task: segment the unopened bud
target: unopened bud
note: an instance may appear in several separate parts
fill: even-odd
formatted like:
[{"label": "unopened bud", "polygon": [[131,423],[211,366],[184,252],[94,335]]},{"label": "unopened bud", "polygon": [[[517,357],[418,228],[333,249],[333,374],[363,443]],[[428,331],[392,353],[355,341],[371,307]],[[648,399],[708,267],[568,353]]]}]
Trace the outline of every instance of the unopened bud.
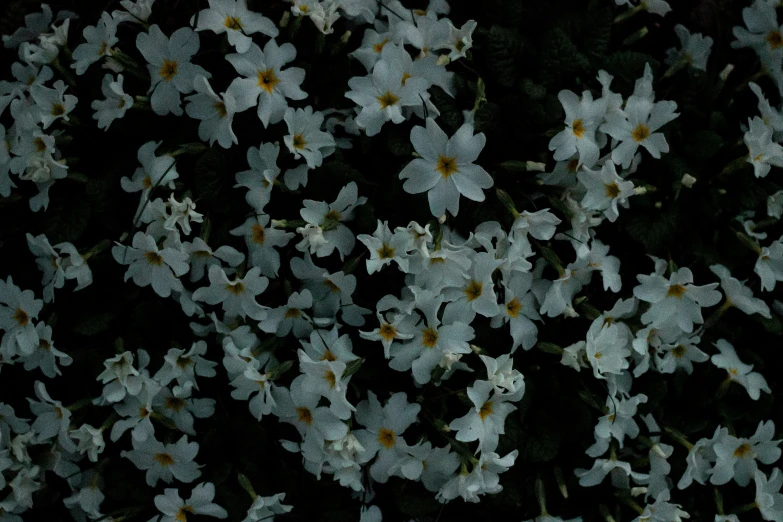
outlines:
[{"label": "unopened bud", "polygon": [[290,11],[285,11],[283,14],[279,23],[280,28],[284,28],[287,26],[290,19]]},{"label": "unopened bud", "polygon": [[444,224],[446,222],[447,216],[445,213],[437,219],[440,224]]},{"label": "unopened bud", "polygon": [[437,63],[437,65],[442,66],[448,65],[447,64],[451,61],[448,55],[442,55],[438,58]]},{"label": "unopened bud", "polygon": [[641,495],[646,494],[647,490],[647,487],[633,487],[635,488],[631,488],[631,495],[633,496],[637,496]]},{"label": "unopened bud", "polygon": [[692,188],[692,186],[696,183],[697,179],[691,175],[686,173],[682,178],[681,180],[681,184],[687,188]]},{"label": "unopened bud", "polygon": [[349,30],[345,32],[340,39],[341,42],[343,43],[347,43],[352,33]]},{"label": "unopened bud", "polygon": [[651,448],[651,452],[652,450],[655,454],[664,459],[668,458],[668,457],[659,444],[655,443]]},{"label": "unopened bud", "polygon": [[728,64],[719,74],[720,79],[725,82],[732,71],[734,70],[735,66],[732,64]]},{"label": "unopened bud", "polygon": [[662,207],[662,202],[660,201],[656,201],[654,205],[656,209],[661,209]]},{"label": "unopened bud", "polygon": [[636,186],[638,187],[634,187],[634,194],[637,195],[643,195],[647,193],[648,189],[644,186]]}]

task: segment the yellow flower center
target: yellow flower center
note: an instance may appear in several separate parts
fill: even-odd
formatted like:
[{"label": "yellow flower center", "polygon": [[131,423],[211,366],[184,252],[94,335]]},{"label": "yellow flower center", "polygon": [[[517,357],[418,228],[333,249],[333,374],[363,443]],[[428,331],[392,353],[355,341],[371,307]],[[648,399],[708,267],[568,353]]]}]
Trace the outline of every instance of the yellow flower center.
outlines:
[{"label": "yellow flower center", "polygon": [[258,86],[262,88],[271,94],[274,88],[280,81],[275,75],[273,69],[269,69],[265,71],[259,71],[257,76],[258,80]]},{"label": "yellow flower center", "polygon": [[436,166],[436,170],[444,177],[442,178],[447,178],[454,173],[459,171],[458,170],[455,157],[449,157],[439,156],[438,161]]},{"label": "yellow flower center", "polygon": [[382,110],[388,107],[396,104],[400,99],[389,91],[388,91],[381,96],[377,97],[377,98],[380,103]]},{"label": "yellow flower center", "polygon": [[332,362],[337,360],[337,357],[328,349],[327,349],[324,354],[321,358],[321,360],[324,360]]},{"label": "yellow flower center", "polygon": [[307,142],[304,139],[302,134],[294,134],[292,142],[293,147],[298,150],[302,149],[306,146]]},{"label": "yellow flower center", "polygon": [[667,292],[667,297],[675,297],[679,299],[686,293],[687,289],[682,285],[678,284],[675,284],[670,286]]},{"label": "yellow flower center", "polygon": [[385,45],[389,42],[389,41],[388,37],[381,42],[374,44],[373,47],[374,52],[379,53],[381,53]]},{"label": "yellow flower center", "polygon": [[463,289],[463,293],[467,296],[467,301],[470,302],[480,297],[482,293],[483,284],[474,280],[471,280],[467,287]]},{"label": "yellow flower center", "polygon": [[767,35],[766,40],[770,46],[773,50],[778,48],[783,47],[783,34],[779,31],[772,31]]},{"label": "yellow flower center", "polygon": [[751,448],[749,444],[747,443],[743,443],[734,451],[733,455],[738,458],[742,458],[751,453]]},{"label": "yellow flower center", "polygon": [[616,182],[614,182],[605,185],[605,193],[608,198],[613,199],[619,197],[621,191],[619,187]]},{"label": "yellow flower center", "polygon": [[178,64],[176,61],[168,60],[164,60],[163,64],[159,71],[160,76],[167,82],[171,81],[177,74],[178,70]]},{"label": "yellow flower center", "polygon": [[396,338],[397,333],[395,327],[392,325],[387,323],[383,323],[379,329],[379,334],[382,338],[388,342]]},{"label": "yellow flower center", "polygon": [[14,319],[18,325],[18,326],[22,327],[28,324],[30,321],[29,315],[25,311],[18,307],[13,316]]},{"label": "yellow flower center", "polygon": [[681,359],[685,354],[687,350],[684,345],[677,345],[672,351],[673,356],[679,359]]},{"label": "yellow flower center", "polygon": [[187,522],[187,513],[193,513],[193,507],[186,505],[179,508],[175,517],[176,522]]},{"label": "yellow flower center", "polygon": [[396,436],[395,432],[391,430],[386,428],[381,428],[378,435],[378,440],[382,445],[388,449],[390,449],[395,445],[396,441]]},{"label": "yellow flower center", "polygon": [[648,138],[650,134],[650,127],[641,123],[632,131],[632,136],[635,142],[640,142]]},{"label": "yellow flower center", "polygon": [[62,104],[58,103],[53,103],[51,111],[51,115],[56,117],[64,115],[66,111],[64,106]]},{"label": "yellow flower center", "polygon": [[265,231],[263,226],[259,224],[251,225],[252,242],[259,244],[263,244],[265,240]]},{"label": "yellow flower center", "polygon": [[216,102],[213,106],[218,115],[221,119],[226,117],[228,113],[225,105],[226,104],[221,101],[222,102]]},{"label": "yellow flower center", "polygon": [[296,318],[300,317],[302,311],[296,308],[289,308],[285,313],[285,318]]},{"label": "yellow flower center", "polygon": [[237,282],[233,283],[230,283],[225,286],[225,288],[228,292],[232,293],[237,296],[245,292],[245,288],[242,282]]},{"label": "yellow flower center", "polygon": [[486,401],[481,407],[478,414],[483,423],[487,417],[493,413],[493,406],[491,401]]},{"label": "yellow flower center", "polygon": [[226,28],[239,31],[242,27],[241,21],[239,17],[233,17],[227,16],[225,20],[224,25]]},{"label": "yellow flower center", "polygon": [[378,255],[380,259],[389,259],[394,257],[395,253],[395,249],[390,247],[387,243],[383,243],[381,248],[377,250]]},{"label": "yellow flower center", "polygon": [[163,265],[163,259],[158,253],[150,251],[152,252],[145,252],[144,256],[149,264],[159,266]]},{"label": "yellow flower center", "polygon": [[324,376],[324,378],[329,384],[330,388],[334,388],[336,384],[336,376],[331,370],[327,370],[327,371]]},{"label": "yellow flower center", "polygon": [[434,328],[430,327],[422,331],[423,336],[422,343],[425,347],[429,348],[433,348],[436,344],[438,340],[438,333]]},{"label": "yellow flower center", "polygon": [[171,410],[175,412],[179,412],[186,406],[186,402],[184,399],[171,396],[166,399],[166,408]]},{"label": "yellow flower center", "polygon": [[401,85],[405,85],[407,80],[411,78],[412,76],[410,73],[406,72],[402,75],[401,81]]},{"label": "yellow flower center", "polygon": [[308,408],[304,407],[297,407],[296,410],[298,415],[299,421],[304,423],[308,425],[312,425],[313,419],[312,412]]},{"label": "yellow flower center", "polygon": [[521,310],[522,306],[516,297],[509,301],[506,305],[507,314],[511,317],[516,318]]},{"label": "yellow flower center", "polygon": [[48,147],[44,141],[41,137],[37,137],[33,142],[33,144],[35,147],[37,152],[42,153],[46,151]]},{"label": "yellow flower center", "polygon": [[164,453],[157,453],[152,459],[163,467],[167,467],[175,463],[174,459],[171,455]]},{"label": "yellow flower center", "polygon": [[582,119],[578,119],[573,121],[571,128],[574,135],[579,139],[583,137],[585,130]]}]

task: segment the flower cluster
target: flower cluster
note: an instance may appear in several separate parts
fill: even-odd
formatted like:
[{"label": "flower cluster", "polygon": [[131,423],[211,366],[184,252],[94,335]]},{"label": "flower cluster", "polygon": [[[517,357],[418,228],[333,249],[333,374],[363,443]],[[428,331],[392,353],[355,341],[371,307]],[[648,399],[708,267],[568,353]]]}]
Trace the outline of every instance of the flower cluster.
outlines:
[{"label": "flower cluster", "polygon": [[[162,0],[124,0],[77,36],[68,34],[76,14],[43,7],[3,43],[18,54],[10,80],[0,83],[0,208],[36,188],[26,205],[39,217],[62,209],[57,190],[75,185],[98,211],[105,193],[130,209],[119,227],[107,219],[94,235],[37,225],[23,231],[28,251],[13,252],[39,268],[32,279],[15,272],[0,281],[0,384],[36,397],[0,399],[0,521],[19,522],[32,513],[50,487],[70,492],[61,501],[75,520],[131,519],[184,522],[189,515],[256,522],[297,513],[285,500],[299,493],[267,479],[253,462],[212,463],[223,414],[264,430],[263,452],[293,454],[309,479],[333,482],[361,502],[361,521],[381,521],[380,507],[368,505],[384,487],[418,488],[442,504],[475,503],[503,491],[503,476],[523,459],[539,426],[526,417],[533,401],[545,401],[547,378],[579,381],[578,400],[588,405],[586,438],[565,480],[557,466],[556,481],[565,499],[569,480],[589,489],[608,481],[640,521],[676,522],[690,516],[675,497],[694,485],[756,487],[754,505],[765,520],[783,520],[783,473],[774,466],[782,455],[771,414],[754,428],[732,423],[740,415],[721,410],[721,422],[686,430],[660,406],[660,392],[718,374],[717,397],[734,393],[758,406],[774,394],[757,354],[728,331],[714,332],[724,313],[779,329],[781,302],[755,297],[783,280],[783,236],[768,243],[766,231],[783,217],[783,189],[765,191],[765,222],[755,223],[755,209],[732,217],[743,225],[731,231],[754,254],[756,279],[746,280],[752,268],[710,252],[710,264],[650,255],[638,274],[627,247],[611,232],[639,207],[663,207],[648,197],[664,182],[648,173],[675,153],[681,108],[658,83],[680,74],[707,74],[713,39],[676,24],[680,46],[666,50],[668,70],[656,76],[649,62],[624,79],[600,69],[595,80],[581,76],[582,95],[565,88],[549,98],[560,123],[545,134],[553,162],[488,160],[496,134],[485,120],[492,94],[470,64],[482,38],[496,48],[504,30],[483,31],[474,19],[455,24],[446,0],[430,0],[425,10],[394,0],[288,0],[255,13],[244,0],[209,0],[207,8],[186,13],[184,27],[159,16]],[[761,85],[748,80],[759,110],[742,130],[748,151],[712,181],[747,167],[747,183],[761,182],[783,164],[783,113],[771,105]],[[782,86],[783,40],[772,1],[757,0],[742,13],[747,28],[736,27],[734,48],[751,47],[778,88]],[[83,128],[120,135],[135,161],[110,174],[79,172],[81,157],[68,154]],[[344,55],[349,73],[336,98],[319,88],[319,60]],[[663,0],[616,0],[618,25],[644,10],[663,17],[672,9]],[[372,158],[377,172],[361,172],[349,164],[387,136],[397,165]],[[144,484],[139,506],[117,505],[118,476]],[[165,325],[149,336],[119,324],[129,317],[165,315]],[[542,478],[533,480],[542,520],[563,520],[548,513]],[[111,340],[83,354],[84,336],[111,332]],[[529,195],[505,172],[534,171]],[[86,293],[100,301],[81,322],[78,298]],[[141,137],[125,130],[137,116],[154,122]],[[310,30],[316,51],[294,43],[297,32]],[[687,173],[678,178],[675,200],[697,180]],[[447,106],[462,107],[467,84],[473,108],[447,113]],[[69,374],[75,368],[91,378],[75,387]],[[731,520],[718,493],[716,520]],[[159,132],[155,124],[169,121],[185,131]],[[239,486],[251,497],[243,503],[227,490]],[[69,403],[76,389],[89,395]],[[702,429],[714,435],[687,440]],[[537,89],[526,77],[525,92]]]}]

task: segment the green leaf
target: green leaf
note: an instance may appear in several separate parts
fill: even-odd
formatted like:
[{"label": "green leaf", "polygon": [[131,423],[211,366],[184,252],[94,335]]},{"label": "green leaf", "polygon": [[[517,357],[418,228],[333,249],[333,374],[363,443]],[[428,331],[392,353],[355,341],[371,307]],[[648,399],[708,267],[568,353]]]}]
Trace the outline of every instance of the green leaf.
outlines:
[{"label": "green leaf", "polygon": [[545,35],[541,52],[541,75],[546,83],[558,83],[564,75],[568,77],[569,83],[573,83],[573,77],[586,70],[590,65],[589,61],[563,29],[558,27],[551,30]]},{"label": "green leaf", "polygon": [[522,41],[520,36],[517,31],[496,25],[494,25],[490,30],[487,41],[487,67],[495,80],[501,85],[508,87],[513,85],[519,73],[518,61],[522,46]]},{"label": "green leaf", "polygon": [[85,315],[71,323],[71,329],[76,333],[87,336],[93,336],[107,330],[115,316],[113,312],[93,312]]},{"label": "green leaf", "polygon": [[715,132],[707,130],[701,130],[687,134],[687,147],[683,147],[683,153],[689,158],[693,160],[707,160],[715,156],[723,148],[724,142],[720,135]]},{"label": "green leaf", "polygon": [[474,127],[476,132],[487,132],[492,130],[499,124],[501,119],[500,108],[497,104],[490,102],[486,102],[481,105],[474,115]]}]

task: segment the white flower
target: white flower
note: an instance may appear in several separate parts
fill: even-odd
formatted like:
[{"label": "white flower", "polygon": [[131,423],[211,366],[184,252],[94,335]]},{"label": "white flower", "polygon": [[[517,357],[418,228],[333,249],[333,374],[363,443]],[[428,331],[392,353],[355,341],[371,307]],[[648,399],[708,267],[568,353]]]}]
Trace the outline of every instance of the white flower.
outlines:
[{"label": "white flower", "polygon": [[39,367],[46,377],[52,378],[61,373],[56,361],[59,359],[59,364],[63,366],[68,366],[74,361],[69,355],[55,348],[52,339],[52,328],[44,323],[40,322],[36,325],[36,329],[39,339],[38,348],[31,355],[24,357],[24,370],[29,371]]},{"label": "white flower", "polygon": [[200,445],[196,442],[187,443],[187,435],[183,435],[175,444],[164,444],[158,441],[154,437],[150,437],[142,442],[132,437],[133,451],[122,451],[121,456],[126,457],[134,463],[140,470],[146,470],[146,482],[151,487],[155,487],[159,479],[169,484],[175,478],[182,482],[188,483],[194,481],[201,475],[200,467],[194,460]]},{"label": "white flower", "polygon": [[761,291],[771,291],[775,289],[776,281],[783,281],[783,243],[780,239],[773,242],[767,247],[762,247],[758,258],[754,267],[754,271],[759,277],[761,281]]},{"label": "white flower", "polygon": [[87,453],[91,462],[97,462],[98,456],[105,448],[105,442],[102,434],[104,429],[94,427],[88,424],[83,424],[79,429],[70,431],[71,437],[78,441],[77,451],[81,454]]},{"label": "white flower", "polygon": [[720,339],[714,344],[721,353],[711,356],[712,363],[719,368],[727,370],[728,374],[728,379],[741,385],[747,390],[750,397],[754,400],[758,400],[760,396],[760,391],[772,393],[764,378],[759,372],[752,372],[753,365],[749,365],[740,361],[733,346],[729,342],[724,339]]},{"label": "white flower", "polygon": [[670,101],[654,102],[654,94],[652,88],[652,71],[649,64],[646,64],[643,78],[637,80],[633,95],[628,98],[622,111],[613,112],[606,114],[606,121],[599,129],[620,142],[612,151],[612,161],[624,168],[629,168],[640,144],[655,158],[660,158],[662,153],[669,152],[669,146],[663,134],[656,131],[680,115],[676,112],[677,106],[676,102]]},{"label": "white flower", "polygon": [[541,320],[534,297],[531,291],[532,279],[532,273],[514,272],[507,283],[505,277],[503,282],[504,290],[503,294],[505,303],[499,314],[492,318],[491,325],[494,329],[506,323],[510,324],[510,332],[513,342],[511,350],[512,355],[521,344],[524,350],[530,350],[536,343],[539,332],[533,320]]},{"label": "white flower", "polygon": [[582,206],[588,210],[602,211],[609,221],[614,222],[619,217],[618,205],[628,208],[628,198],[634,194],[634,186],[632,182],[625,180],[617,174],[614,162],[606,161],[598,172],[585,167],[577,174],[577,178],[587,190],[581,202]]},{"label": "white flower", "polygon": [[459,29],[455,28],[449,20],[449,33],[448,40],[440,45],[434,47],[435,50],[442,49],[449,49],[448,58],[452,61],[466,56],[466,52],[472,47],[472,34],[477,26],[477,22],[473,20],[469,20]]},{"label": "white flower", "polygon": [[4,355],[9,359],[15,355],[27,356],[33,353],[39,345],[39,337],[34,322],[43,307],[43,301],[36,299],[32,290],[23,290],[14,284],[10,274],[4,283],[0,278],[0,329],[5,330],[0,347],[0,354]]},{"label": "white flower", "polygon": [[248,218],[244,224],[230,231],[233,236],[244,236],[249,253],[249,261],[252,266],[260,268],[262,274],[268,277],[276,277],[280,266],[280,255],[276,248],[287,245],[294,234],[275,227],[274,222],[270,226],[270,216],[266,214],[259,214],[253,217]]},{"label": "white flower", "polygon": [[623,322],[605,322],[603,317],[598,316],[594,321],[588,331],[586,339],[586,350],[587,360],[593,368],[594,376],[599,379],[606,379],[606,374],[613,374],[618,375],[630,366],[628,358],[631,354],[629,347],[630,330]]},{"label": "white flower", "polygon": [[159,522],[186,522],[188,514],[207,516],[223,519],[228,517],[226,510],[214,503],[215,487],[210,481],[198,485],[193,488],[191,495],[187,502],[180,497],[177,489],[166,488],[163,495],[157,495],[154,500],[155,505],[163,515]]},{"label": "white flower", "polygon": [[242,522],[258,522],[262,521],[269,522],[274,522],[276,515],[288,513],[293,509],[293,506],[287,505],[281,503],[285,497],[285,493],[279,493],[269,497],[256,497],[248,510],[247,516]]},{"label": "white flower", "polygon": [[256,297],[266,289],[269,283],[268,279],[260,274],[261,270],[257,267],[253,267],[245,274],[244,278],[235,277],[234,280],[229,280],[224,270],[218,265],[210,265],[208,275],[211,286],[198,288],[193,294],[193,299],[197,301],[201,300],[213,305],[221,303],[224,311],[228,316],[250,317],[260,321],[265,315],[265,309],[256,302]]},{"label": "white flower", "polygon": [[376,63],[370,75],[350,78],[348,85],[352,89],[344,95],[360,106],[361,110],[355,121],[360,128],[364,129],[367,136],[377,135],[385,122],[390,121],[396,124],[402,123],[406,119],[403,113],[403,108],[421,104],[423,100],[419,97],[424,94],[429,84],[424,78],[413,77],[404,70],[404,63],[396,58],[393,45],[385,45],[381,53],[381,60]]},{"label": "white flower", "polygon": [[241,53],[246,52],[252,44],[251,34],[260,33],[273,38],[278,35],[278,30],[272,21],[258,13],[248,10],[245,0],[209,0],[209,9],[200,10],[197,16],[198,23],[195,30],[199,31],[207,29],[219,34],[223,33],[227,34],[229,44],[233,46]]},{"label": "white flower", "polygon": [[117,26],[119,22],[106,12],[102,12],[100,20],[96,26],[86,26],[83,32],[86,42],[79,45],[75,48],[72,55],[74,62],[70,67],[76,70],[77,75],[81,75],[85,73],[88,67],[105,56],[111,56],[113,51],[112,46],[119,41],[116,35]]},{"label": "white flower", "polygon": [[400,178],[405,180],[403,187],[406,192],[413,194],[427,192],[431,214],[439,218],[448,210],[454,216],[458,214],[460,194],[474,201],[484,201],[485,197],[483,190],[492,187],[494,179],[481,167],[474,164],[485,144],[486,139],[483,133],[474,135],[473,125],[463,124],[450,139],[432,118],[427,118],[426,127],[415,126],[411,131],[411,142],[421,157],[413,160],[399,174]]},{"label": "white flower", "polygon": [[195,211],[195,204],[188,196],[181,202],[176,201],[173,192],[169,198],[168,203],[171,209],[171,213],[164,223],[165,230],[175,231],[178,224],[181,228],[183,234],[188,235],[191,233],[191,229],[190,222],[203,223],[203,215]]},{"label": "white flower", "polygon": [[309,168],[315,168],[321,165],[324,157],[332,153],[336,144],[331,134],[319,130],[325,116],[319,111],[313,112],[313,108],[309,106],[304,109],[294,109],[290,107],[285,111],[284,118],[288,128],[288,134],[284,137],[284,141],[289,150],[296,160],[303,156]]},{"label": "white flower", "polygon": [[[365,463],[377,455],[375,462],[370,467],[370,475],[379,483],[387,482],[394,467],[400,465],[402,460],[407,456],[408,445],[402,437],[403,432],[415,422],[421,407],[418,403],[409,404],[405,392],[399,392],[392,395],[383,408],[373,392],[368,390],[368,399],[357,406],[356,421],[366,428],[353,432],[365,449],[361,457],[360,463]],[[404,477],[414,480],[420,476],[422,469],[421,463],[415,460],[409,467],[403,466],[401,472]]]},{"label": "white flower", "polygon": [[476,381],[473,386],[467,388],[467,395],[475,407],[468,414],[451,422],[449,428],[457,431],[455,438],[460,441],[467,442],[478,440],[477,452],[492,452],[497,448],[499,436],[505,433],[504,426],[506,416],[517,408],[507,400],[515,398],[497,393],[492,382],[486,381]]},{"label": "white flower", "polygon": [[592,95],[589,91],[584,91],[581,98],[571,91],[563,90],[557,94],[565,112],[565,120],[566,128],[552,138],[549,143],[549,150],[554,152],[554,160],[559,161],[568,160],[578,153],[578,166],[592,168],[599,159],[599,146],[596,140],[596,132],[601,124],[607,111],[607,101],[604,97],[594,101]]},{"label": "white flower", "polygon": [[583,487],[591,487],[600,484],[608,474],[611,474],[612,483],[616,489],[629,489],[629,477],[638,482],[648,479],[648,475],[640,473],[633,472],[629,463],[623,461],[612,459],[596,459],[593,466],[590,470],[580,468],[575,470],[576,477],[579,477],[579,484]]},{"label": "white flower", "polygon": [[144,381],[139,372],[133,365],[134,356],[129,350],[103,361],[105,369],[96,379],[105,385],[102,394],[102,398],[108,402],[113,403],[121,401],[125,398],[126,394],[137,395],[140,391]]},{"label": "white flower", "polygon": [[779,493],[783,483],[783,475],[779,468],[774,468],[768,479],[762,471],[756,469],[754,476],[756,495],[755,503],[761,513],[763,520],[772,520],[778,522],[783,519],[783,494]]},{"label": "white flower", "polygon": [[773,128],[766,124],[762,118],[757,116],[749,120],[749,129],[744,135],[744,140],[749,152],[747,162],[752,164],[754,169],[754,175],[758,178],[766,177],[772,166],[783,167],[783,146],[773,140]]},{"label": "white flower", "polygon": [[668,324],[676,324],[686,333],[692,332],[694,323],[699,324],[704,323],[700,308],[716,305],[721,299],[721,293],[715,290],[719,283],[697,286],[693,285],[693,275],[690,269],[684,267],[671,274],[668,280],[658,273],[647,275],[637,275],[637,279],[641,284],[633,289],[635,297],[652,304],[649,309],[641,317],[644,324],[649,324],[655,328],[659,328]]},{"label": "white flower", "polygon": [[125,93],[123,89],[123,85],[124,79],[122,74],[118,75],[116,81],[111,74],[106,74],[103,79],[101,88],[106,100],[94,100],[91,105],[91,108],[96,111],[93,115],[93,119],[97,120],[98,127],[107,131],[111,123],[116,119],[123,118],[128,109],[131,108],[134,102],[133,97]]},{"label": "white flower", "polygon": [[363,234],[356,237],[370,250],[370,258],[366,260],[368,274],[372,274],[395,261],[399,267],[403,272],[407,272],[408,268],[408,263],[405,246],[408,242],[408,236],[404,231],[392,233],[388,226],[388,222],[382,222],[378,219],[376,231],[371,235]]},{"label": "white flower", "polygon": [[62,80],[57,80],[53,85],[54,88],[50,88],[43,85],[34,85],[30,87],[30,96],[35,104],[36,113],[37,117],[41,123],[43,129],[47,129],[55,121],[61,118],[66,121],[70,121],[68,115],[75,107],[78,100],[76,96],[64,94],[68,87]]},{"label": "white flower", "polygon": [[189,254],[191,266],[190,269],[190,280],[193,282],[199,281],[205,274],[206,268],[212,265],[224,263],[231,267],[235,267],[244,261],[245,257],[244,255],[232,247],[224,245],[214,250],[199,237],[194,237],[192,242],[187,242],[183,243],[183,251]]},{"label": "white flower", "polygon": [[125,282],[132,277],[135,284],[142,287],[152,285],[153,290],[161,297],[168,297],[172,291],[182,291],[183,287],[181,282],[178,278],[188,272],[188,254],[170,247],[165,246],[160,250],[152,237],[139,231],[133,237],[132,248],[118,243],[112,249],[112,254],[115,260],[121,264],[130,265],[125,274]]},{"label": "white flower", "polygon": [[726,294],[727,304],[735,307],[750,315],[757,313],[767,318],[771,317],[770,311],[768,306],[763,300],[753,297],[753,292],[740,281],[732,277],[730,271],[725,266],[718,264],[710,265],[710,270],[721,279],[721,286]]},{"label": "white flower", "polygon": [[57,437],[57,440],[65,451],[73,452],[77,447],[68,435],[70,428],[71,411],[62,405],[60,401],[51,398],[42,382],[36,381],[34,389],[38,401],[27,398],[31,412],[37,417],[30,427],[35,436],[35,443],[41,443]]},{"label": "white flower", "polygon": [[180,103],[180,93],[187,94],[194,90],[194,79],[199,73],[208,79],[212,75],[199,66],[189,62],[199,49],[199,37],[194,31],[187,27],[183,27],[174,32],[170,38],[165,36],[157,25],[152,25],[147,33],[139,33],[136,42],[137,47],[148,63],[148,68],[152,81],[150,89],[152,95],[150,100],[153,111],[157,114],[163,116],[170,112],[178,116],[183,113]]},{"label": "white flower", "polygon": [[691,485],[694,480],[703,485],[707,482],[713,464],[717,459],[713,447],[714,443],[723,438],[728,434],[728,429],[719,426],[711,439],[703,438],[696,442],[690,449],[686,459],[687,463],[687,467],[678,484],[678,489],[684,489]]},{"label": "white flower", "polygon": [[665,489],[657,495],[655,502],[651,505],[647,505],[639,517],[635,518],[632,522],[683,522],[682,518],[691,518],[688,513],[680,509],[681,505],[668,502],[670,498],[670,493],[668,489]]},{"label": "white flower", "polygon": [[345,363],[337,360],[331,361],[327,359],[315,361],[308,356],[304,350],[299,349],[298,353],[301,371],[306,377],[303,386],[304,391],[321,396],[329,400],[332,413],[341,419],[348,419],[356,408],[346,399],[347,386],[351,376],[343,377],[346,367]]},{"label": "white flower", "polygon": [[152,12],[152,6],[156,0],[136,0],[135,2],[131,0],[121,0],[120,5],[126,10],[124,11],[116,10],[112,12],[112,17],[119,22],[127,21],[130,22],[143,24],[147,22]]},{"label": "white flower", "polygon": [[308,96],[300,87],[305,77],[305,70],[297,67],[282,68],[296,58],[296,49],[290,42],[279,45],[272,39],[267,42],[263,50],[255,44],[251,44],[247,50],[241,54],[230,54],[225,57],[242,77],[233,80],[229,89],[237,99],[238,112],[257,105],[257,114],[264,127],[282,120],[288,108],[286,99],[301,100]]},{"label": "white flower", "polygon": [[755,434],[748,439],[740,438],[725,434],[714,443],[713,447],[716,457],[715,467],[711,470],[710,483],[717,485],[727,484],[733,476],[736,483],[743,487],[749,484],[758,468],[756,460],[765,464],[773,464],[781,457],[781,450],[778,446],[781,440],[772,441],[775,430],[774,423],[770,421],[764,422],[760,422]]},{"label": "white flower", "polygon": [[[355,208],[368,200],[365,196],[359,197],[357,184],[352,181],[342,188],[335,201],[331,204],[307,199],[303,201],[304,207],[300,211],[301,217],[311,225],[317,226],[323,233],[323,243],[316,248],[312,248],[316,241],[309,240],[310,251],[318,257],[329,256],[336,248],[342,259],[353,250],[355,243],[355,237],[348,227],[342,223],[353,220]],[[316,230],[316,238],[321,242]],[[303,250],[298,244],[297,249]],[[315,230],[311,227],[307,231]]]},{"label": "white flower", "polygon": [[290,390],[283,387],[276,387],[272,388],[273,404],[273,413],[283,422],[290,423],[295,427],[306,442],[312,437],[321,442],[328,440],[340,440],[348,434],[348,426],[341,420],[327,406],[318,406],[321,395],[309,392],[307,388],[307,377],[303,375],[298,375],[291,384]]},{"label": "white flower", "polygon": [[219,97],[211,87],[206,77],[197,74],[193,82],[193,89],[197,93],[184,98],[188,103],[185,109],[188,116],[201,121],[198,128],[199,138],[204,141],[209,141],[211,146],[217,141],[222,148],[230,148],[232,144],[237,144],[238,140],[232,129],[233,118],[237,110],[237,104],[235,98],[230,89]]},{"label": "white flower", "polygon": [[701,70],[706,72],[707,61],[711,51],[713,40],[710,36],[704,37],[701,33],[691,34],[687,28],[680,24],[674,26],[674,30],[680,41],[682,49],[678,50],[674,48],[668,49],[666,63],[671,65],[675,65],[679,62],[684,62],[696,69]]},{"label": "white flower", "polygon": [[176,380],[179,386],[183,386],[187,383],[192,383],[197,389],[196,380],[196,375],[204,377],[214,377],[216,373],[214,367],[218,364],[201,356],[206,355],[207,343],[203,340],[194,342],[188,351],[171,347],[164,357],[164,364],[158,372],[154,375],[154,379],[163,386],[168,385],[172,380]]}]

